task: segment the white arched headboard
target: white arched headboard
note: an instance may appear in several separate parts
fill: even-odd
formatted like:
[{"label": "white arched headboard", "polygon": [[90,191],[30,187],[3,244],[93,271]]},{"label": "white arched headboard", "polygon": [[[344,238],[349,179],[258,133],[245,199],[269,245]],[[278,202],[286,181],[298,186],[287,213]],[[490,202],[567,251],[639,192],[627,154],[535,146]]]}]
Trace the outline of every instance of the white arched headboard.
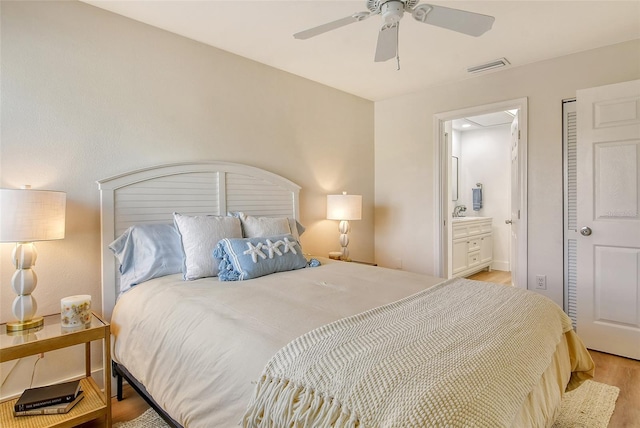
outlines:
[{"label": "white arched headboard", "polygon": [[285,178],[264,170],[246,165],[224,162],[199,162],[168,164],[138,170],[97,181],[100,190],[101,210],[102,302],[102,315],[109,321],[118,293],[117,261],[107,246],[131,225],[146,223],[172,223],[174,211],[189,215],[225,215],[229,212],[241,211],[255,216],[288,217],[299,219],[299,186]]}]

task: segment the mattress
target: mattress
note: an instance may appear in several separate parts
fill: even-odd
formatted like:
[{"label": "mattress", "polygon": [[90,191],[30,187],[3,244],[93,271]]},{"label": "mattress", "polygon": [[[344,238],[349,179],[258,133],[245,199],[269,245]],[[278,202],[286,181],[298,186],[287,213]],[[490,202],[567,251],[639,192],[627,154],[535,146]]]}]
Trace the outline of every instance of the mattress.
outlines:
[{"label": "mattress", "polygon": [[[178,275],[158,278],[136,286],[118,300],[112,316],[113,358],[128,369],[172,418],[188,427],[229,427],[238,425],[265,365],[274,354],[294,339],[326,324],[409,296],[440,283],[441,279],[408,272],[348,263],[323,260],[323,266],[276,274],[244,282],[219,282],[215,277],[186,282]],[[514,426],[546,426],[553,420],[564,389],[568,384],[577,385],[581,379],[590,377],[593,366],[588,354],[572,331],[563,336],[539,381],[531,390],[515,418]]]}]

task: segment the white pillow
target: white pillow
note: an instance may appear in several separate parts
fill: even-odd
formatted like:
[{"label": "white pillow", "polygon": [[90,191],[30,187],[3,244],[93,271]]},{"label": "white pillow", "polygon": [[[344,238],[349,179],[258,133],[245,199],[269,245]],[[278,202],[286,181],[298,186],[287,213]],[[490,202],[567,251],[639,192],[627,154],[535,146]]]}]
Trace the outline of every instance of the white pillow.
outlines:
[{"label": "white pillow", "polygon": [[174,221],[181,238],[182,247],[184,252],[183,275],[184,280],[191,280],[206,277],[217,276],[219,261],[213,257],[213,251],[220,240],[224,238],[242,238],[242,230],[240,220],[234,217],[220,216],[186,216],[174,212]]},{"label": "white pillow", "polygon": [[302,235],[306,229],[297,221],[293,218],[288,217],[287,219],[290,227],[291,233],[295,239],[299,242],[300,242],[300,235]]},{"label": "white pillow", "polygon": [[[251,238],[266,237],[278,235],[293,234],[291,230],[288,218],[284,217],[273,218],[271,217],[257,217],[248,215],[239,211],[238,216],[242,222],[242,226],[245,238]],[[297,233],[293,237],[299,240]]]}]

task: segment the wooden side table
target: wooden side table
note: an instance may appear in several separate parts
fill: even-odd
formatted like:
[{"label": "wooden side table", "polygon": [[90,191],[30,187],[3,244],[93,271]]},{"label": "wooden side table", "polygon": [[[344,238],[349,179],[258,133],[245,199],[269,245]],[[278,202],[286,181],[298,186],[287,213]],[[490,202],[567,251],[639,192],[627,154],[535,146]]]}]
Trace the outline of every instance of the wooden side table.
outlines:
[{"label": "wooden side table", "polygon": [[[27,330],[21,332],[7,333],[5,324],[0,325],[0,362],[4,362],[85,343],[85,377],[81,379],[81,387],[85,395],[68,413],[56,415],[14,416],[13,409],[17,398],[0,403],[0,426],[4,428],[61,427],[72,427],[99,418],[103,420],[106,427],[111,427],[111,390],[110,331],[110,325],[93,312],[91,323],[78,329],[62,329],[59,314],[44,317],[44,327],[39,329]],[[103,371],[104,391],[101,390],[91,375],[91,342],[102,340],[103,350]]]}]

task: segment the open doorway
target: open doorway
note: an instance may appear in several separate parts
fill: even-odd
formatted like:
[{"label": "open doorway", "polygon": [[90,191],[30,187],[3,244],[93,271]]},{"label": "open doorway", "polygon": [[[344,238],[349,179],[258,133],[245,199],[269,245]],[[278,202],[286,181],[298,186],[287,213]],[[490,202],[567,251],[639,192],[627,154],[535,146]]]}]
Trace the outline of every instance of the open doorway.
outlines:
[{"label": "open doorway", "polygon": [[527,288],[526,227],[526,134],[527,100],[525,98],[439,114],[435,116],[437,170],[435,180],[437,189],[436,210],[437,226],[436,253],[438,257],[439,275],[445,277],[467,277],[479,271],[490,270],[501,271],[500,282],[505,282],[505,272],[509,277],[511,284],[523,288]]}]

